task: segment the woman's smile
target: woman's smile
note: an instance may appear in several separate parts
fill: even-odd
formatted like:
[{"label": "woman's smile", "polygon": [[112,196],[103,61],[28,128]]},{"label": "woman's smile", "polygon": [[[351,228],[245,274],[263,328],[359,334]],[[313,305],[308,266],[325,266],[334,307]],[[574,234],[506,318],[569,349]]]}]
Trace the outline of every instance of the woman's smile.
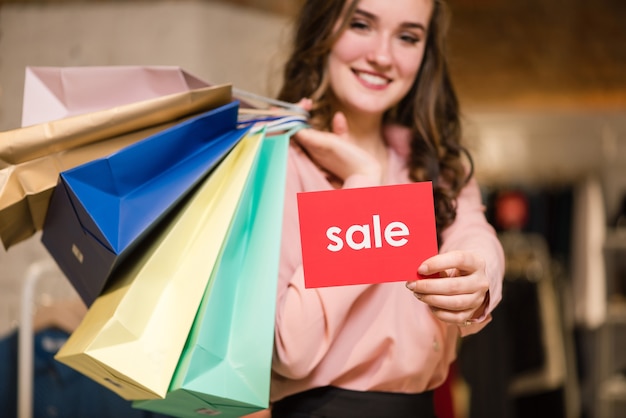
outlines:
[{"label": "woman's smile", "polygon": [[378,90],[383,89],[393,81],[389,78],[377,73],[365,71],[355,70],[353,68],[353,72],[365,87]]}]

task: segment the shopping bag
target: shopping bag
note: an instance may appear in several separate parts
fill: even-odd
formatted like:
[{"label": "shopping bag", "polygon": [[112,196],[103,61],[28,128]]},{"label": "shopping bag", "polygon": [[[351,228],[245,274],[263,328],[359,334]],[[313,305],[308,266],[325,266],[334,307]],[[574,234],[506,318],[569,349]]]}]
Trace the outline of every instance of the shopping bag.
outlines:
[{"label": "shopping bag", "polygon": [[237,417],[268,407],[271,364],[273,344],[275,303],[279,261],[287,154],[289,137],[282,135],[266,138],[262,143],[259,160],[250,177],[219,257],[165,399],[134,401],[135,407],[178,417],[196,417],[203,414]]},{"label": "shopping bag", "polygon": [[175,94],[63,119],[8,131],[0,132],[0,238],[6,249],[28,238],[42,228],[51,194],[57,183],[60,172],[109,154],[167,128],[183,119],[232,102],[231,85],[220,85]]},{"label": "shopping bag", "polygon": [[135,255],[120,267],[111,279],[110,284],[88,309],[83,320],[56,355],[56,359],[113,391],[125,399],[148,399],[165,397],[169,385],[221,247],[259,148],[260,135],[246,135],[180,208],[171,213],[172,219],[165,222],[135,251]]},{"label": "shopping bag", "polygon": [[61,173],[59,183],[52,196],[41,239],[46,248],[88,307],[100,293],[113,270],[131,253],[133,248],[179,200],[210,172],[245,134],[247,130],[237,128],[238,102],[233,102],[176,125],[110,155],[87,163]]},{"label": "shopping bag", "polygon": [[206,87],[209,85],[177,66],[127,66],[116,66],[39,67],[35,66],[26,66],[22,112],[22,127],[29,126],[80,114],[94,112],[149,99]]}]

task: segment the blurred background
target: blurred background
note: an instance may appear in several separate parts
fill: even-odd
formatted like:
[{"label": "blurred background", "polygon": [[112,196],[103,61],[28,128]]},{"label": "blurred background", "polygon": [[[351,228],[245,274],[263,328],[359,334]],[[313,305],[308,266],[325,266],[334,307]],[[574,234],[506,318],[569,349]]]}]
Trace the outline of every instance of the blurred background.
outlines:
[{"label": "blurred background", "polygon": [[[474,159],[489,218],[499,232],[508,257],[503,302],[494,314],[494,322],[478,335],[463,340],[452,375],[456,418],[519,417],[626,417],[626,169],[626,3],[622,0],[449,0],[452,16],[449,47],[450,65],[463,110],[464,136]],[[175,65],[210,83],[231,83],[238,88],[269,96],[275,95],[280,79],[280,69],[287,50],[291,19],[302,0],[0,0],[0,132],[20,127],[25,66]],[[18,328],[21,290],[32,264],[40,260],[50,261],[37,236],[0,253],[0,337],[10,335]],[[34,310],[51,303],[66,283],[53,265],[38,292]]]}]

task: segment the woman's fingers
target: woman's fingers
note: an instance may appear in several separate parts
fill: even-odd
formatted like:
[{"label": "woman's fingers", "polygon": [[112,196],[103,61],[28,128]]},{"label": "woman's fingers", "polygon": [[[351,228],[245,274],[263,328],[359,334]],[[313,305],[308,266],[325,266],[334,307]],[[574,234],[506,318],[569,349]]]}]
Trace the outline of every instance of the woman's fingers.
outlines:
[{"label": "woman's fingers", "polygon": [[461,311],[452,311],[435,307],[433,306],[429,306],[432,313],[441,321],[453,324],[460,325],[465,324],[471,321],[473,316],[473,310],[469,309]]},{"label": "woman's fingers", "polygon": [[347,120],[345,116],[342,112],[338,112],[333,116],[332,125],[332,132],[341,137],[348,138],[349,133]]},{"label": "woman's fingers", "polygon": [[307,98],[303,98],[295,104],[307,111],[311,111],[311,110],[313,106],[313,102],[311,99]]},{"label": "woman's fingers", "polygon": [[[450,295],[428,294],[414,293],[417,298],[422,302],[427,304],[433,314],[442,321],[455,324],[461,324],[475,317],[475,313],[480,306],[485,297],[483,293],[466,293]],[[426,279],[429,280],[438,280],[436,279]]]},{"label": "woman's fingers", "polygon": [[449,251],[451,252],[442,253],[432,257],[422,263],[418,269],[418,273],[423,276],[429,276],[437,273],[455,270],[459,272],[466,272],[470,273],[484,268],[484,261],[473,252],[465,251]]},{"label": "woman's fingers", "polygon": [[417,298],[428,305],[433,313],[442,321],[459,324],[471,319],[484,303],[489,287],[484,268],[484,262],[482,258],[474,253],[466,251],[454,251],[436,255],[427,260],[419,267],[418,272],[422,279],[406,283],[407,287],[414,292]]},{"label": "woman's fingers", "polygon": [[312,154],[312,157],[319,157],[332,152],[333,146],[333,142],[336,141],[335,135],[331,133],[320,131],[310,128],[300,130],[294,134],[293,138],[308,151]]}]

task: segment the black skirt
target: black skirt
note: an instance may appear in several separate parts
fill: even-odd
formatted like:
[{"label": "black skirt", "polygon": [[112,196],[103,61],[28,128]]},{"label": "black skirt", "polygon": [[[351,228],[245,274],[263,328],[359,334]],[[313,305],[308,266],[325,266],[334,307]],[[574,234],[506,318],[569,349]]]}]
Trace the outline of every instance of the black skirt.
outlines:
[{"label": "black skirt", "polygon": [[416,394],[408,394],[384,392],[364,392],[342,389],[334,387],[321,387],[289,396],[273,404],[272,409],[272,418],[435,418],[434,395],[432,391]]}]

